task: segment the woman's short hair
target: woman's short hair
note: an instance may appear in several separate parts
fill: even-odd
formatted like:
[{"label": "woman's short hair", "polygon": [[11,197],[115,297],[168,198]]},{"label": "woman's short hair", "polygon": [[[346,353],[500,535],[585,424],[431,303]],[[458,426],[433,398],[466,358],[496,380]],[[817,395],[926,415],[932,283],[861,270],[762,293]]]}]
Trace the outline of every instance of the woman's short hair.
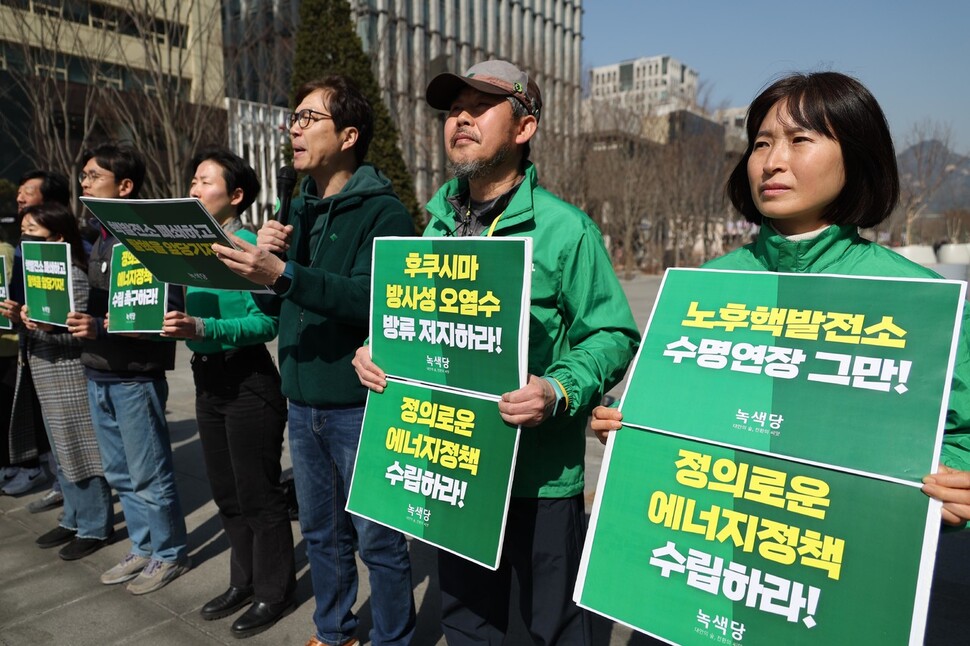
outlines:
[{"label": "woman's short hair", "polygon": [[197,170],[199,165],[205,161],[211,161],[222,167],[222,174],[226,184],[227,192],[230,196],[238,188],[243,190],[243,199],[236,208],[237,215],[242,213],[253,204],[257,197],[260,189],[260,183],[255,171],[247,162],[237,155],[225,148],[214,147],[202,150],[192,158],[187,169],[190,180]]},{"label": "woman's short hair", "polygon": [[750,222],[761,224],[763,215],[756,208],[748,178],[747,167],[761,124],[772,107],[779,102],[784,102],[793,124],[820,133],[840,143],[845,172],[845,186],[823,215],[825,221],[835,224],[850,224],[863,228],[873,227],[889,217],[899,200],[899,178],[895,152],[888,124],[882,109],[867,88],[854,78],[835,72],[819,72],[807,74],[793,74],[780,79],[759,94],[749,108],[747,118],[748,147],[728,180],[726,192],[736,209]]}]

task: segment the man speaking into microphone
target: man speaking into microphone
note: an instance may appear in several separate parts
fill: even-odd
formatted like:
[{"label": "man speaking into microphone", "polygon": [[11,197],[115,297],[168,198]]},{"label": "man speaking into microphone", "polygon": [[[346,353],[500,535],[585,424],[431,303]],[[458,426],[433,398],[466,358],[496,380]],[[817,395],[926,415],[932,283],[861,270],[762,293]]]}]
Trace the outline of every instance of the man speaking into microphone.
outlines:
[{"label": "man speaking into microphone", "polygon": [[353,613],[357,584],[353,534],[356,529],[360,556],[370,571],[373,629],[370,637],[373,644],[409,644],[414,631],[415,615],[407,544],[402,534],[345,512],[367,392],[358,379],[350,361],[368,334],[372,247],[375,237],[414,235],[411,217],[394,192],[388,179],[372,166],[363,162],[373,135],[373,109],[351,80],[339,75],[304,84],[296,94],[296,110],[288,117],[294,169],[306,175],[287,215],[281,212],[278,221],[270,220],[259,230],[255,246],[237,239],[238,250],[215,244],[213,248],[228,268],[258,284],[271,287],[275,295],[255,296],[259,308],[280,318],[279,359],[283,393],[289,400],[289,442],[295,483],[316,602],[314,634],[307,646],[356,644],[358,620]]}]

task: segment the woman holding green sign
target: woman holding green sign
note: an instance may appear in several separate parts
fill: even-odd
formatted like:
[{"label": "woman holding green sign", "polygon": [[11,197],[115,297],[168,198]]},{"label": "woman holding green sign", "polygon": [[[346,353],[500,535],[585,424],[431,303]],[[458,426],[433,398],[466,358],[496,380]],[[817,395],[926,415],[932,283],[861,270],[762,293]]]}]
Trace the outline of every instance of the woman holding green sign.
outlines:
[{"label": "woman holding green sign", "polygon": [[[207,621],[227,616],[252,603],[230,628],[235,637],[248,637],[268,628],[294,608],[295,572],[292,530],[286,501],[280,481],[283,433],[286,421],[286,403],[280,391],[280,375],[265,343],[277,336],[278,320],[259,311],[249,292],[187,288],[186,312],[167,312],[162,335],[185,339],[193,352],[192,365],[196,388],[197,421],[211,488],[231,550],[229,589],[203,606],[201,614]],[[259,190],[258,178],[245,161],[227,150],[216,149],[203,152],[190,163],[193,173],[190,192],[225,230],[255,244],[255,235],[243,229],[238,215],[252,204]]]},{"label": "woman holding green sign", "polygon": [[[707,263],[705,269],[788,272],[888,277],[939,278],[937,274],[859,236],[858,229],[875,227],[890,216],[899,199],[899,178],[894,147],[886,118],[872,94],[858,81],[840,73],[826,72],[783,77],[764,90],[749,107],[747,122],[748,147],[728,181],[727,193],[736,209],[751,223],[762,225],[757,241]],[[947,525],[964,525],[970,515],[970,325],[965,309],[948,406],[939,473],[924,477],[923,493],[943,502],[942,519]],[[620,428],[621,412],[600,406],[593,411],[592,428],[604,443],[609,432]]]},{"label": "woman holding green sign", "polygon": [[[40,548],[50,548],[67,543],[58,554],[64,560],[80,559],[103,547],[113,533],[113,514],[110,489],[105,478],[88,402],[86,377],[80,360],[82,341],[67,332],[67,328],[31,321],[26,307],[14,303],[8,310],[14,319],[21,318],[26,328],[26,343],[28,359],[50,442],[55,451],[60,470],[58,474],[64,498],[64,514],[57,527],[39,537],[36,542]],[[87,275],[87,260],[76,220],[67,207],[54,201],[25,209],[22,222],[23,239],[41,242],[67,242],[70,246],[72,281],[76,309],[84,310],[89,290]]]}]

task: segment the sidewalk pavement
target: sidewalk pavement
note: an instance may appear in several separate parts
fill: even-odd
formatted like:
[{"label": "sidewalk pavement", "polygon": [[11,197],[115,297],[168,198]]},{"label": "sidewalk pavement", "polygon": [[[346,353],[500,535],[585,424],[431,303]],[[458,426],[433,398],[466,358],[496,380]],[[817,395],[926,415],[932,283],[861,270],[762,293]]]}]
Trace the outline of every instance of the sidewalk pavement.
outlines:
[{"label": "sidewalk pavement", "polygon": [[[97,578],[126,554],[129,546],[120,507],[115,496],[116,532],[110,545],[81,561],[65,562],[57,558],[57,549],[41,550],[34,545],[35,538],[56,526],[58,509],[31,515],[25,505],[43,495],[46,488],[18,497],[0,496],[0,646],[32,646],[44,644],[108,646],[148,643],[158,646],[239,644],[228,632],[233,617],[207,622],[197,614],[202,605],[228,587],[228,548],[207,483],[194,415],[194,390],[188,361],[191,354],[180,346],[175,370],[169,373],[168,413],[178,485],[186,519],[192,570],[157,592],[137,597],[125,592],[124,585],[104,586]],[[970,615],[965,610],[970,591],[970,531],[944,535],[941,541],[927,643],[965,643],[970,632]],[[439,626],[440,613],[434,549],[415,539],[409,542],[418,615],[414,646],[444,645]],[[297,610],[266,632],[245,640],[246,645],[303,645],[313,632],[312,613],[314,608],[311,585],[299,527],[294,522],[298,574]],[[622,283],[641,328],[645,325],[660,282],[659,276],[640,276]],[[594,626],[594,643],[613,646],[643,646],[657,641],[596,616]],[[587,436],[587,509],[591,506],[604,449],[592,435]],[[365,644],[370,625],[369,588],[366,570],[359,562],[360,586],[356,610],[361,618],[359,634]],[[531,644],[521,622],[512,626],[506,643],[512,646]],[[290,467],[288,449],[284,447],[284,470]],[[879,582],[874,582],[873,594],[878,594]],[[619,397],[622,385],[611,392]]]}]

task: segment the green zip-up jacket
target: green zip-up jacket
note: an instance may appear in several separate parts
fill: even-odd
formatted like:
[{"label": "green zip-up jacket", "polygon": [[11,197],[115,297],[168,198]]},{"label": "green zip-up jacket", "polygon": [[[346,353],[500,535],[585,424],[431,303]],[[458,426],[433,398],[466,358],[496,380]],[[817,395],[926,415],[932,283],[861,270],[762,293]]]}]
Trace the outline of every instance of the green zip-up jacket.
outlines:
[{"label": "green zip-up jacket", "polygon": [[[562,386],[568,399],[568,411],[534,428],[522,428],[512,492],[515,497],[566,498],[584,491],[585,428],[590,411],[623,376],[639,345],[640,335],[626,299],[611,264],[598,228],[584,212],[556,197],[538,185],[535,167],[529,162],[522,183],[494,225],[490,235],[533,238],[532,296],[528,364],[529,374],[552,377]],[[431,218],[424,236],[454,235],[457,214],[446,198],[467,192],[467,185],[454,179],[443,186],[426,206]]]},{"label": "green zip-up jacket", "polygon": [[316,182],[308,176],[302,181],[300,193],[291,206],[288,223],[294,226],[287,258],[287,272],[293,274],[289,288],[279,296],[255,295],[256,304],[270,316],[279,316],[279,359],[283,394],[290,400],[310,406],[325,408],[363,406],[367,390],[362,386],[351,364],[356,349],[362,345],[368,333],[372,249],[374,237],[415,235],[411,217],[392,189],[390,181],[370,164],[362,164],[339,193],[324,199],[318,198]]},{"label": "green zip-up jacket", "polygon": [[[889,277],[918,278],[941,278],[938,274],[858,235],[856,227],[832,225],[812,240],[790,241],[777,233],[769,226],[762,227],[757,241],[711,261],[702,266],[706,269],[715,269]],[[965,307],[959,339],[949,402],[941,460],[947,466],[962,470],[970,470],[970,347],[968,313]]]},{"label": "green zip-up jacket", "polygon": [[[276,337],[278,322],[276,318],[269,316],[258,309],[250,292],[211,289],[191,286],[186,289],[185,305],[187,314],[205,321],[205,339],[187,340],[185,345],[195,353],[210,354],[248,346],[263,344]],[[252,244],[256,244],[256,235],[246,229],[237,229],[234,234]]]}]

